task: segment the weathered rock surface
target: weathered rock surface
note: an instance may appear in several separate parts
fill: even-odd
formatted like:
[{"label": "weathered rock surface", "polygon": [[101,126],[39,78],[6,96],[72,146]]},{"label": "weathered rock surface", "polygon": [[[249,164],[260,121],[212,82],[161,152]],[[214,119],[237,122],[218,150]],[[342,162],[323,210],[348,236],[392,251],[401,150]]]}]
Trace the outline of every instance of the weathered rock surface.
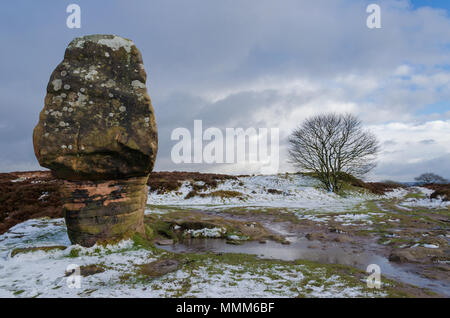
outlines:
[{"label": "weathered rock surface", "polygon": [[445,255],[444,251],[441,249],[433,249],[422,247],[417,247],[415,248],[399,249],[393,250],[389,256],[389,261],[393,262],[404,263],[432,263],[434,258],[438,258]]},{"label": "weathered rock surface", "polygon": [[160,240],[156,240],[155,242],[157,245],[164,246],[172,245],[174,244],[174,240],[170,239],[158,239]]},{"label": "weathered rock surface", "polygon": [[178,270],[178,269],[180,265],[179,261],[178,261],[174,259],[164,259],[156,261],[146,264],[142,265],[141,272],[142,274],[153,277],[159,277],[174,271]]},{"label": "weathered rock surface", "polygon": [[74,39],[66,50],[64,58],[51,75],[47,90],[45,105],[33,134],[34,150],[40,164],[50,169],[55,176],[65,180],[63,188],[64,212],[71,241],[86,246],[91,246],[97,242],[114,240],[131,236],[135,231],[143,232],[143,211],[147,195],[146,185],[148,174],[152,171],[157,151],[157,131],[153,108],[146,87],[146,77],[141,54],[132,41],[113,35],[92,35]]},{"label": "weathered rock surface", "polygon": [[108,180],[136,176],[148,175],[153,167],[157,150],[157,130],[151,101],[146,89],[146,73],[143,66],[142,56],[132,41],[112,35],[93,35],[74,39],[65,52],[64,60],[58,65],[52,74],[48,85],[44,108],[40,115],[39,122],[34,131],[33,137],[35,154],[41,165],[52,170],[57,177],[70,180]]},{"label": "weathered rock surface", "polygon": [[318,240],[325,239],[326,237],[325,233],[321,232],[311,232],[313,233],[308,233],[304,236],[309,240]]},{"label": "weathered rock surface", "polygon": [[[92,265],[84,265],[80,267],[80,275],[84,277],[90,276],[93,275],[100,273],[102,273],[106,270],[104,268],[100,266],[95,264],[90,264]],[[69,276],[75,273],[75,269],[70,270],[72,271],[66,271],[64,275]]]},{"label": "weathered rock surface", "polygon": [[63,209],[68,231],[68,235],[72,243],[76,243],[85,246],[91,246],[98,242],[114,242],[126,238],[132,237],[134,233],[145,233],[143,220],[145,204],[146,204],[148,187],[146,185],[147,177],[132,177],[134,178],[124,179],[100,181],[64,181],[62,189],[62,195],[65,201]]}]

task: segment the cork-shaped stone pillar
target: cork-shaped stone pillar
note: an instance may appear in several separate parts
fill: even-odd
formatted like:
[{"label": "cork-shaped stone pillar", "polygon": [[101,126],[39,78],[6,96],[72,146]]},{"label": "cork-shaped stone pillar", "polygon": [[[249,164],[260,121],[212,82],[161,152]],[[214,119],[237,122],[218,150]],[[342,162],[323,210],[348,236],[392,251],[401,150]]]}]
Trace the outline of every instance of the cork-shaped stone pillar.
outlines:
[{"label": "cork-shaped stone pillar", "polygon": [[65,180],[62,191],[65,203],[63,209],[70,240],[75,244],[91,246],[97,243],[111,242],[130,237],[136,232],[143,232],[143,221],[144,209],[147,198],[147,178],[153,168],[157,150],[157,129],[152,104],[146,88],[146,77],[141,54],[132,41],[113,35],[92,35],[74,39],[66,50],[64,59],[56,68],[52,74],[48,85],[44,108],[40,114],[39,122],[34,130],[33,137],[35,155],[42,166],[50,169],[56,177]]}]

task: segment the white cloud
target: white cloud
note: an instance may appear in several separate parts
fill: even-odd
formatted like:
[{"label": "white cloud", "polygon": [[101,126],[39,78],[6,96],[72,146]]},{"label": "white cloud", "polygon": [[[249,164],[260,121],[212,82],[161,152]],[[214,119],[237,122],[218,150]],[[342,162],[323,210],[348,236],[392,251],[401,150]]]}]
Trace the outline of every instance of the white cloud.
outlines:
[{"label": "white cloud", "polygon": [[[382,153],[379,158],[381,166],[378,170],[378,179],[382,176],[390,178],[396,178],[403,181],[411,180],[420,173],[429,171],[434,172],[438,171],[446,177],[450,176],[450,162],[444,160],[438,165],[432,165],[431,162],[439,161],[443,158],[450,156],[450,120],[443,121],[439,120],[437,121],[431,121],[418,124],[412,123],[401,123],[397,122],[386,124],[374,125],[369,128],[378,136],[383,145]],[[396,167],[397,172],[389,171],[389,166]],[[397,167],[403,165],[403,170]],[[422,171],[417,171],[417,169],[422,169]]]}]

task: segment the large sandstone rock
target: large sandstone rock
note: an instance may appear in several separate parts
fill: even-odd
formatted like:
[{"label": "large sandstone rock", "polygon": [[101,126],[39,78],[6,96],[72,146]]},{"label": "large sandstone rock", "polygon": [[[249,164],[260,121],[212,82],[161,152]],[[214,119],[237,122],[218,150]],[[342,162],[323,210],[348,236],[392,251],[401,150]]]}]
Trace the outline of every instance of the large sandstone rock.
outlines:
[{"label": "large sandstone rock", "polygon": [[40,164],[50,169],[55,176],[65,180],[63,193],[65,201],[64,209],[69,236],[73,243],[89,246],[96,242],[120,239],[131,235],[136,231],[143,231],[143,210],[147,196],[146,185],[148,174],[152,171],[157,151],[157,131],[153,108],[146,87],[146,77],[141,54],[132,41],[113,35],[93,35],[74,39],[65,52],[64,60],[56,67],[50,78],[45,99],[45,105],[33,134],[34,150]]}]

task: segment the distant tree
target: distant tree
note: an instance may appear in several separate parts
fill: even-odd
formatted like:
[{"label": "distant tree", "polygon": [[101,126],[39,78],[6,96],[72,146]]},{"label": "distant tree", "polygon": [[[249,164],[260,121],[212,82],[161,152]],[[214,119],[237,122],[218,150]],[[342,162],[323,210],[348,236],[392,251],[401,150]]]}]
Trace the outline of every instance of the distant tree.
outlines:
[{"label": "distant tree", "polygon": [[375,162],[376,156],[379,150],[379,145],[375,136],[371,133],[363,129],[361,122],[358,118],[350,114],[339,114],[331,113],[318,115],[308,118],[296,129],[293,132],[289,138],[289,152],[290,162],[292,163],[303,172],[311,172],[317,175],[317,176],[327,190],[337,193],[341,190],[343,178],[349,174],[360,177],[367,173],[376,166]]},{"label": "distant tree", "polygon": [[414,179],[419,183],[428,184],[434,183],[439,184],[444,184],[449,182],[449,181],[442,177],[433,173],[424,173]]}]

